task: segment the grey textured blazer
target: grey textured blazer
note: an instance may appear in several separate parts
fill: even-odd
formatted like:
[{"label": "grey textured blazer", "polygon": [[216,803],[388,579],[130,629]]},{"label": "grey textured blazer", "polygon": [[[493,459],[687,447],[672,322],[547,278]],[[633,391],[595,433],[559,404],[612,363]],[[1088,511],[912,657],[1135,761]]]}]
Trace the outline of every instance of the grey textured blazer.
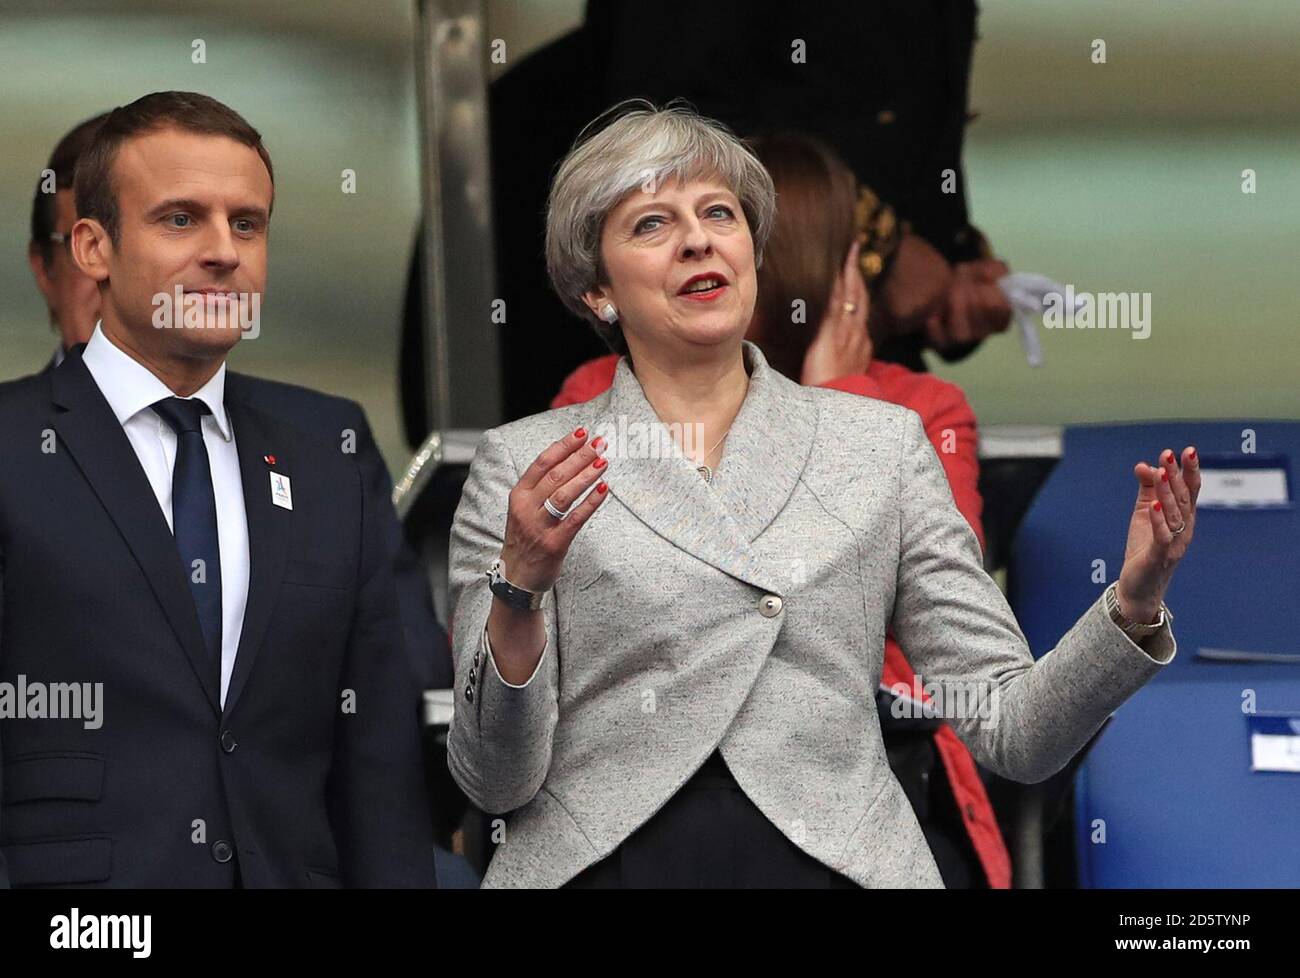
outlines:
[{"label": "grey textured blazer", "polygon": [[971,698],[951,724],[981,765],[1011,779],[1034,783],[1061,769],[1109,715],[1175,655],[1176,645],[1169,625],[1138,647],[1110,620],[1099,597],[1048,655],[1035,662],[1005,597],[983,569],[978,540],[955,506],[943,469],[915,411],[876,399],[797,384],[769,367],[757,346],[744,342],[750,385],[711,485],[686,458],[619,457],[612,446],[607,478],[611,494],[578,533],[544,611],[548,642],[534,675],[521,687],[503,682],[483,641],[492,597],[484,574],[502,546],[508,493],[539,452],[581,424],[596,432],[659,423],[625,357],[619,361],[612,389],[589,402],[524,418],[483,433],[454,520],[449,558],[457,696],[448,745],[450,770],[469,798],[488,813],[512,812],[483,886],[555,887],[611,852],[672,796],[717,747],[749,799],[803,851],[866,887],[942,887],[942,881],[914,813],[887,761],[875,705],[888,625],[923,682],[953,681],[987,692],[978,709]]}]

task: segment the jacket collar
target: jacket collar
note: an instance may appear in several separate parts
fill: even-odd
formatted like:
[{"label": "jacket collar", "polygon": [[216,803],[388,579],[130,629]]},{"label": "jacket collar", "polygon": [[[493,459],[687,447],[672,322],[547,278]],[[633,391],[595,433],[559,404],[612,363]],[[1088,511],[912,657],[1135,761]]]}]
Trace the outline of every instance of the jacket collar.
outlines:
[{"label": "jacket collar", "polygon": [[810,455],[817,424],[817,404],[804,388],[770,368],[757,345],[743,340],[743,353],[750,378],[747,394],[728,436],[712,482],[707,484],[687,455],[645,450],[651,445],[672,445],[671,435],[652,408],[626,357],[620,358],[604,411],[593,431],[610,441],[608,476],[609,491],[644,523],[671,542],[729,574],[775,594],[789,578],[765,563],[752,543],[775,518],[791,496]]}]

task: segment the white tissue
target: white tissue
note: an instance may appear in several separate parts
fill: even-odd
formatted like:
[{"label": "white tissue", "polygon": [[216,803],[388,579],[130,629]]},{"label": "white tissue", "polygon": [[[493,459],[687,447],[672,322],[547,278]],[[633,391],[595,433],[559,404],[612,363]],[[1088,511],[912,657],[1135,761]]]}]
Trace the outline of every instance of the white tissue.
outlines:
[{"label": "white tissue", "polygon": [[[1015,272],[1001,278],[997,283],[1010,304],[1026,357],[1031,366],[1038,367],[1043,364],[1043,354],[1037,329],[1045,313],[1045,299],[1047,295],[1065,296],[1066,286],[1044,276],[1032,273]],[[1081,297],[1075,296],[1075,312],[1079,310],[1084,301]]]}]

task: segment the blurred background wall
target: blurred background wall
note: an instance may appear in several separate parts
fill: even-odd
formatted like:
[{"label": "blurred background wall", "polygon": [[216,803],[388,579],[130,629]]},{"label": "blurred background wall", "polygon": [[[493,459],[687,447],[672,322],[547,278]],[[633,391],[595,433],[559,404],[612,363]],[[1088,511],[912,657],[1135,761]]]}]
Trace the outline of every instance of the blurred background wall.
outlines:
[{"label": "blurred background wall", "polygon": [[[419,205],[413,46],[414,6],[402,0],[266,3],[261,0],[50,2],[0,4],[0,141],[0,295],[0,379],[42,368],[56,344],[25,259],[31,199],[39,172],[58,138],[76,122],[152,91],[170,89],[197,90],[230,104],[261,131],[276,168],[276,203],[271,227],[269,272],[261,336],[236,348],[231,367],[356,398],[364,404],[390,466],[406,460],[399,432],[395,380],[399,321]],[[356,194],[341,192],[344,168],[356,171]],[[193,41],[205,41],[206,65],[190,61]]]},{"label": "blurred background wall", "polygon": [[[1137,2],[1115,0],[983,3],[974,64],[971,109],[981,114],[969,130],[966,159],[973,218],[1014,268],[1043,272],[1087,290],[1152,293],[1151,336],[1141,342],[1122,331],[1042,331],[1046,366],[1028,368],[1015,340],[988,344],[959,367],[941,366],[934,371],[964,386],[982,422],[1065,422],[1187,417],[1300,417],[1300,332],[1295,328],[1300,282],[1293,270],[1300,250],[1300,5],[1288,0]],[[1242,170],[1256,170],[1258,193],[1242,193]],[[1093,40],[1106,41],[1106,64],[1091,63]]]},{"label": "blurred background wall", "polygon": [[[998,337],[957,367],[936,362],[935,372],[964,386],[982,423],[1046,423],[1179,417],[1300,417],[1299,279],[1293,267],[1300,255],[1300,5],[1291,0],[1182,0],[1178,2],[985,0],[976,49],[966,161],[972,217],[1014,269],[1047,273],[1082,290],[1152,293],[1151,338],[1137,342],[1125,331],[1043,331],[1046,366],[1030,369],[1014,336]],[[37,175],[56,139],[77,121],[150,91],[173,88],[199,90],[231,104],[261,130],[276,163],[277,193],[263,334],[234,353],[234,368],[318,387],[363,402],[391,467],[406,460],[398,425],[396,363],[401,307],[419,199],[413,55],[414,4],[405,0],[206,0],[103,0],[99,3],[0,0],[0,295],[0,380],[43,367],[55,344],[25,260],[29,207]],[[507,64],[489,66],[493,76],[580,21],[582,0],[489,0],[488,36],[506,41]],[[344,168],[357,171],[357,193],[340,192]],[[1242,170],[1256,171],[1257,193],[1242,193]],[[206,64],[190,61],[195,39],[206,43]],[[1091,61],[1097,39],[1106,42],[1106,63]]]}]

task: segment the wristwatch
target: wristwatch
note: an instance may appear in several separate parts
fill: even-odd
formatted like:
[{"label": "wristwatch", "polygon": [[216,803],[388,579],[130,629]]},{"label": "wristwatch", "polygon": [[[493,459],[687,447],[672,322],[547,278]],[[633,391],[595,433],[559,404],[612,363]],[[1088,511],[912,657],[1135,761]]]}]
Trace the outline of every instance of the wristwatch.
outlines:
[{"label": "wristwatch", "polygon": [[547,591],[536,592],[511,584],[504,576],[504,566],[501,558],[497,557],[486,572],[491,592],[502,599],[509,607],[519,610],[530,611],[541,609]]},{"label": "wristwatch", "polygon": [[1157,621],[1153,623],[1134,622],[1123,615],[1120,610],[1116,591],[1118,582],[1114,582],[1104,591],[1104,601],[1106,609],[1111,618],[1130,639],[1137,643],[1142,639],[1150,636],[1161,630],[1167,622],[1172,622],[1174,616],[1162,600]]}]

